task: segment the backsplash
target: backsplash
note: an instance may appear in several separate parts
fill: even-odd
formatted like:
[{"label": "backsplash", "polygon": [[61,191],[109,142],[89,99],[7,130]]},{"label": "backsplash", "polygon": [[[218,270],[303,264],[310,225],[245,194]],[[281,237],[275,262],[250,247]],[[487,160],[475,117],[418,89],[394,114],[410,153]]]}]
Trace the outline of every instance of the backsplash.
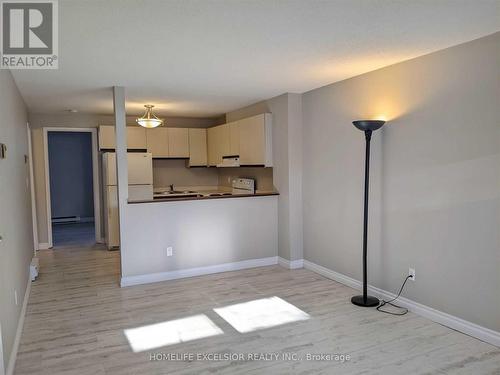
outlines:
[{"label": "backsplash", "polygon": [[256,190],[269,191],[274,190],[273,181],[273,168],[252,167],[230,168],[188,168],[186,165],[187,161],[179,159],[153,159],[153,183],[155,188],[166,187],[172,184],[175,186],[220,186],[231,187],[233,178],[252,178],[256,180]]},{"label": "backsplash", "polygon": [[190,168],[186,167],[186,160],[174,159],[153,159],[153,183],[155,188],[162,187],[167,187],[172,184],[179,186],[217,186],[219,181],[217,168]]}]

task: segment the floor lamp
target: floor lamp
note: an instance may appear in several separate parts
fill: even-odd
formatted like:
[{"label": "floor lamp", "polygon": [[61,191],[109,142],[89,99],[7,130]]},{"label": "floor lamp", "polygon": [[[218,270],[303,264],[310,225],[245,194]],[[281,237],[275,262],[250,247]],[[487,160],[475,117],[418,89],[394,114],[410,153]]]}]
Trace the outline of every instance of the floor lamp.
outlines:
[{"label": "floor lamp", "polygon": [[352,121],[354,126],[365,133],[366,146],[365,155],[365,175],[364,198],[364,211],[363,234],[363,295],[358,295],[351,298],[352,303],[359,306],[370,307],[377,306],[379,302],[378,298],[367,295],[367,255],[368,209],[369,187],[369,173],[370,151],[370,144],[372,132],[380,128],[384,125],[385,121],[377,120],[360,120],[358,121]]}]

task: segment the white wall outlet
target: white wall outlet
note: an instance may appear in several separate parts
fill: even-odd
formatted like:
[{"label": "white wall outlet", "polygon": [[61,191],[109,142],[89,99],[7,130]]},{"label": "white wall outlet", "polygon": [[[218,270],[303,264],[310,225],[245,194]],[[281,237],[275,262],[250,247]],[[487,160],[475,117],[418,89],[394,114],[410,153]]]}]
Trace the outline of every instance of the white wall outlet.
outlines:
[{"label": "white wall outlet", "polygon": [[173,255],[173,247],[167,247],[167,256],[169,257]]},{"label": "white wall outlet", "polygon": [[17,290],[15,290],[14,293],[15,304],[17,307],[18,303],[18,297]]},{"label": "white wall outlet", "polygon": [[415,269],[413,268],[409,268],[409,274],[407,275],[412,276],[410,279],[410,280],[415,281]]}]

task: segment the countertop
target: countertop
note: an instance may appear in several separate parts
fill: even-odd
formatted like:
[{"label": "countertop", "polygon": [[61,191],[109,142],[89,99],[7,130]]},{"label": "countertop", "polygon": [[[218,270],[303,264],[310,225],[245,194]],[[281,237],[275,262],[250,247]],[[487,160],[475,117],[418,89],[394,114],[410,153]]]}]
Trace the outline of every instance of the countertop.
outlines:
[{"label": "countertop", "polygon": [[270,196],[279,195],[279,193],[274,191],[275,192],[257,192],[253,194],[240,194],[220,196],[212,196],[190,197],[174,197],[158,198],[150,200],[145,200],[129,201],[128,204],[145,203],[165,202],[180,201],[202,200],[217,199],[226,199],[248,197],[255,197]]},{"label": "countertop", "polygon": [[[220,193],[218,194],[230,193],[232,189],[225,187],[213,187],[209,188],[205,187],[194,187],[176,187],[176,190],[193,191],[203,196],[171,196],[159,197],[157,196],[152,199],[127,201],[129,204],[161,202],[201,200],[214,199],[227,199],[231,198],[254,197],[270,196],[279,195],[278,191],[266,191],[258,190],[253,194],[243,194],[221,195],[207,195],[209,194]],[[155,193],[165,189],[159,188],[155,188]]]}]

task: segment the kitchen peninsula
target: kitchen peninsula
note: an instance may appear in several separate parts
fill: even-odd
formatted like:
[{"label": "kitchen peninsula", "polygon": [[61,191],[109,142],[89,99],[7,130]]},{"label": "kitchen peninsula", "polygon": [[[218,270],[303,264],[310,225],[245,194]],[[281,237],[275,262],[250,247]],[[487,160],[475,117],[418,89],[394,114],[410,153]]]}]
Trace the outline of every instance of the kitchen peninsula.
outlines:
[{"label": "kitchen peninsula", "polygon": [[175,201],[198,200],[232,198],[251,197],[258,197],[263,196],[278,195],[277,190],[254,190],[255,180],[247,178],[237,178],[232,181],[232,189],[226,187],[220,186],[213,187],[207,186],[202,187],[198,186],[176,187],[172,184],[169,189],[155,189],[153,195],[153,199],[143,200],[129,200],[129,203],[143,203],[152,202]]},{"label": "kitchen peninsula", "polygon": [[[271,132],[272,116],[269,112],[208,128],[177,128],[161,127],[153,129],[143,129],[136,126],[125,127],[127,145],[128,175],[129,186],[126,203],[120,207],[120,243],[122,274],[121,285],[126,286],[275,264],[278,264],[278,193],[273,184],[273,161]],[[114,152],[114,126],[100,127],[100,142],[102,152]],[[144,174],[144,169],[152,170],[152,182],[149,176],[146,182],[152,186],[141,195],[137,195],[133,183],[138,176]],[[132,154],[139,154],[151,164],[138,168]]]}]

